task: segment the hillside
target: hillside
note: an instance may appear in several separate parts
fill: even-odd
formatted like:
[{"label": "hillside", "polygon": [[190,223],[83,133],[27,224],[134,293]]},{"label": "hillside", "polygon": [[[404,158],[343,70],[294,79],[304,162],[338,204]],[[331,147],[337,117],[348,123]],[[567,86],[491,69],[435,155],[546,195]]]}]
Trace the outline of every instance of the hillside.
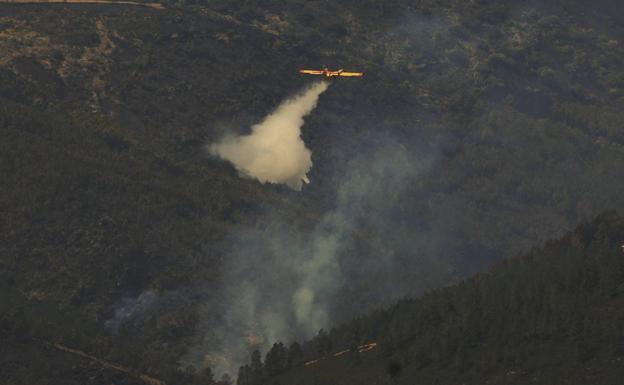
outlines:
[{"label": "hillside", "polygon": [[[310,329],[296,325],[279,333],[256,319],[291,321],[290,296],[300,280],[298,266],[334,240],[329,271],[317,270],[318,276],[335,278],[318,292],[326,326],[460,280],[504,258],[515,256],[609,209],[624,209],[624,130],[624,57],[622,17],[604,0],[589,8],[582,1],[516,2],[512,8],[502,1],[215,1],[167,1],[164,9],[106,4],[0,4],[0,212],[0,276],[7,289],[0,292],[0,317],[8,335],[21,324],[19,346],[36,338],[63,344],[175,383],[178,374],[228,359],[236,367],[239,358],[220,353],[237,337],[239,356],[253,348],[267,349],[276,339],[309,338]],[[303,127],[303,137],[312,154],[311,183],[301,192],[240,177],[230,164],[210,157],[204,148],[228,132],[244,133],[282,101],[310,83],[296,73],[298,68],[324,66],[365,71],[364,79],[333,83]],[[251,293],[263,293],[251,307],[240,306]],[[30,344],[34,356],[55,354]],[[32,381],[15,376],[15,384]]]},{"label": "hillside", "polygon": [[[345,324],[303,345],[304,356],[298,361],[290,361],[270,377],[271,368],[283,365],[273,357],[266,357],[263,383],[274,384],[452,384],[530,384],[537,383],[560,384],[619,384],[623,373],[624,347],[624,253],[622,245],[624,237],[624,218],[609,212],[556,241],[552,241],[524,256],[507,260],[486,273],[477,275],[452,287],[436,290],[418,299],[403,300],[390,308]],[[377,342],[376,349],[356,353],[352,347],[371,340]],[[239,380],[239,384],[256,383],[253,378],[248,382]]]}]

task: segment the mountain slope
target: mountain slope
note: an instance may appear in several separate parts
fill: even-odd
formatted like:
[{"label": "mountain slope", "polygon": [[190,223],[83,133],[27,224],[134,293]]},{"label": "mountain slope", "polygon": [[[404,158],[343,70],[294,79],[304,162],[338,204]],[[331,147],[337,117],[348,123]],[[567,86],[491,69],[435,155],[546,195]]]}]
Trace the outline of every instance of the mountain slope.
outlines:
[{"label": "mountain slope", "polygon": [[624,219],[610,212],[556,241],[552,241],[522,257],[510,259],[485,274],[480,274],[455,286],[435,291],[419,299],[402,301],[388,309],[334,329],[328,334],[332,353],[351,348],[352,338],[359,338],[359,342],[374,340],[378,343],[376,350],[358,353],[348,352],[337,357],[317,349],[322,345],[320,337],[306,344],[310,359],[321,359],[316,364],[300,365],[266,382],[278,384],[356,384],[365,382],[375,384],[505,383],[510,384],[548,383],[553,384],[618,384],[621,378],[624,355],[624,251],[621,244],[624,237]]},{"label": "mountain slope", "polygon": [[[139,369],[159,366],[163,372],[189,364],[203,366],[204,346],[198,348],[200,359],[181,359],[194,344],[223,320],[224,307],[233,302],[222,290],[228,283],[227,262],[240,253],[260,257],[287,228],[287,240],[311,237],[323,219],[345,211],[348,222],[338,229],[346,245],[336,260],[345,281],[331,296],[329,322],[340,321],[395,300],[454,282],[502,258],[515,255],[608,209],[624,209],[622,113],[623,57],[621,22],[604,1],[587,16],[582,2],[520,2],[510,8],[498,1],[376,1],[318,2],[290,1],[211,1],[203,3],[169,2],[166,10],[121,6],[0,4],[0,175],[0,268],[13,294],[1,294],[11,306],[2,316],[31,327],[31,335],[49,328],[48,338]],[[312,183],[301,193],[239,177],[230,165],[207,156],[203,147],[228,132],[242,133],[309,81],[298,77],[297,68],[324,65],[365,71],[362,81],[335,82],[320,100],[317,110],[306,120],[303,136],[313,155]],[[53,318],[57,327],[42,325],[15,307],[40,309],[69,315],[94,327],[78,334],[64,317]],[[264,242],[243,244],[239,236],[251,233]],[[270,284],[293,282],[293,276],[270,277]],[[142,299],[157,298],[143,312]],[[283,247],[284,258],[298,251]],[[261,271],[278,271],[272,264]]]}]

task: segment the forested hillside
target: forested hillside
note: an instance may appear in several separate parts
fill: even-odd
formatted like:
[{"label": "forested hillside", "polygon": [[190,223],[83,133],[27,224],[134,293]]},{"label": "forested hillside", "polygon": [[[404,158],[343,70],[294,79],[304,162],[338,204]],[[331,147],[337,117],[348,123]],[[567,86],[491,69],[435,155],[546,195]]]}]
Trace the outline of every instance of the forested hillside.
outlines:
[{"label": "forested hillside", "polygon": [[[454,286],[433,291],[418,299],[406,299],[387,309],[355,320],[318,336],[301,347],[294,345],[287,351],[276,344],[262,362],[257,354],[250,367],[241,369],[247,375],[239,377],[239,384],[405,384],[528,384],[537,383],[560,384],[619,384],[623,373],[624,343],[624,218],[613,213],[607,213],[556,241],[551,241],[523,256],[506,260],[486,273],[477,275]],[[356,347],[371,341],[377,341],[376,349],[357,353]]]},{"label": "forested hillside", "polygon": [[[233,325],[230,335],[250,350],[270,347],[275,340],[307,337],[308,331],[295,328],[282,337],[250,326],[261,314],[236,314],[243,282],[251,292],[263,293],[250,308],[268,312],[266,319],[288,319],[274,303],[286,303],[299,278],[281,262],[304,259],[330,236],[336,235],[333,271],[320,271],[320,277],[336,276],[321,297],[325,328],[395,301],[450,284],[567,231],[609,209],[624,209],[624,57],[622,16],[605,0],[588,5],[581,1],[441,1],[164,1],[165,9],[116,5],[0,4],[0,288],[0,326],[11,343],[2,347],[2,360],[11,368],[29,368],[29,362],[59,361],[59,372],[49,382],[68,377],[63,354],[44,344],[57,342],[173,383],[207,380],[203,368],[239,366],[238,360],[222,352],[231,342],[216,335],[215,328]],[[333,82],[303,126],[303,139],[312,152],[311,183],[300,192],[240,177],[230,164],[208,156],[206,146],[228,133],[245,133],[283,100],[311,82],[297,74],[298,68],[325,66],[365,72],[364,78]],[[32,371],[8,371],[15,384],[41,383],[48,366]],[[83,382],[87,371],[76,370]]]}]

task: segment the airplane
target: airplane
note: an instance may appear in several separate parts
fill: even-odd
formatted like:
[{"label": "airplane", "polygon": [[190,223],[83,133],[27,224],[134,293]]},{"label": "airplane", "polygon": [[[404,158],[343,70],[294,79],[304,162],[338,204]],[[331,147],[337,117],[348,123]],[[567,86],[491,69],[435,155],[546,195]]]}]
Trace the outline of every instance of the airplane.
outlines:
[{"label": "airplane", "polygon": [[329,70],[326,67],[322,70],[318,70],[302,69],[298,72],[301,74],[318,75],[322,75],[328,78],[341,76],[344,77],[360,77],[364,74],[360,72],[346,72],[342,69],[336,70],[335,71]]}]

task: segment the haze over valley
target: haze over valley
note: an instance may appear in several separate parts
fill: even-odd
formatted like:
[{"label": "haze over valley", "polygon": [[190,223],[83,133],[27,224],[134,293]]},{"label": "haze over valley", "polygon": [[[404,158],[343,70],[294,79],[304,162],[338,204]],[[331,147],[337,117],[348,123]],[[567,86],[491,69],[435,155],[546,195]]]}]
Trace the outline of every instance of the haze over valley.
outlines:
[{"label": "haze over valley", "polygon": [[[618,384],[624,350],[623,312],[624,106],[624,16],[614,1],[517,1],[484,0],[282,1],[171,0],[155,4],[16,2],[0,1],[0,212],[0,365],[0,384],[227,384],[250,385],[467,383]],[[299,74],[305,68],[364,72],[361,78]]]}]

